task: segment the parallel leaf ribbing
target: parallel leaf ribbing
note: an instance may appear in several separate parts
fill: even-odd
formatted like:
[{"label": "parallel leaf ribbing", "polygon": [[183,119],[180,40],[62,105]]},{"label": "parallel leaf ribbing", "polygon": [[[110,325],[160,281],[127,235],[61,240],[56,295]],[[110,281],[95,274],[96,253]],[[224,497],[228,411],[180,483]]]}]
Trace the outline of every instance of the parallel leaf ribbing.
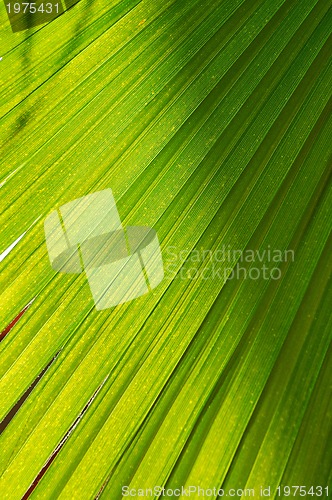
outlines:
[{"label": "parallel leaf ribbing", "polygon": [[[1,498],[115,499],[122,498],[121,487],[144,488],[198,485],[203,488],[255,488],[295,484],[328,486],[330,452],[325,445],[331,428],[331,409],[328,404],[331,373],[328,369],[331,335],[331,82],[331,5],[325,0],[139,1],[82,1],[51,23],[13,36],[2,15],[0,24],[7,33],[3,47],[3,82],[0,93],[1,131],[1,253],[26,231],[25,235],[1,263],[1,332],[5,330],[29,302],[29,307],[2,340],[0,348],[0,417],[7,425],[0,439]],[[111,186],[124,224],[154,226],[159,236],[165,264],[165,279],[152,293],[105,312],[95,310],[84,275],[55,274],[49,264],[42,223],[51,210],[73,199]],[[270,264],[265,249],[292,250],[294,258],[274,265],[280,270],[280,279],[226,279],[241,266],[248,273],[258,264],[235,257],[218,262],[219,272],[211,279],[203,278],[213,253],[224,247],[241,252],[248,250],[264,255],[261,264]],[[203,259],[194,261],[194,252],[207,252]],[[181,256],[169,268],[171,252]]]}]

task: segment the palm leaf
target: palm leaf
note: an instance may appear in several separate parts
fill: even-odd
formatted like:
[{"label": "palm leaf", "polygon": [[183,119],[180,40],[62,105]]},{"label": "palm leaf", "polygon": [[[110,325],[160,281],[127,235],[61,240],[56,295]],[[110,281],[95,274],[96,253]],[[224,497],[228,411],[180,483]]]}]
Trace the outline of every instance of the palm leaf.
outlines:
[{"label": "palm leaf", "polygon": [[[3,81],[0,95],[2,152],[1,165],[2,223],[1,322],[1,498],[122,498],[124,485],[136,490],[161,486],[170,491],[182,487],[252,490],[259,496],[261,487],[270,487],[270,497],[286,496],[283,486],[322,487],[326,497],[330,483],[331,381],[331,188],[331,5],[324,0],[213,0],[209,2],[164,0],[82,1],[50,23],[12,34],[4,8],[0,12],[3,35],[1,68]],[[136,300],[97,312],[84,276],[54,273],[48,259],[43,223],[49,213],[70,200],[111,187],[124,225],[146,225],[156,228],[164,258],[165,278],[157,288]],[[257,264],[276,274],[257,277]],[[278,251],[284,258],[272,260]]]}]

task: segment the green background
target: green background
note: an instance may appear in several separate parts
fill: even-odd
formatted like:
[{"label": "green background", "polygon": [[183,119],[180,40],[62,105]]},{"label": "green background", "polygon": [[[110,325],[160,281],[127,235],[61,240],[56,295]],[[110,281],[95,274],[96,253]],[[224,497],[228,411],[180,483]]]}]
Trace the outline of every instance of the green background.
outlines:
[{"label": "green background", "polygon": [[[1,37],[1,253],[26,231],[25,235],[1,263],[1,332],[31,300],[35,300],[0,343],[1,383],[0,419],[4,419],[1,440],[1,499],[17,500],[28,494],[37,499],[121,499],[121,487],[184,486],[250,488],[270,487],[273,499],[278,485],[328,486],[331,482],[331,292],[331,30],[332,12],[329,0],[215,0],[205,1],[160,0],[82,1],[49,24],[13,34],[3,5],[0,11]],[[193,249],[213,251],[225,245],[237,250],[292,249],[296,258],[278,264],[283,275],[277,280],[166,279],[148,295],[108,310],[96,312],[85,276],[55,273],[49,264],[42,222],[52,210],[78,197],[111,187],[124,225],[146,225],[156,228],[164,255],[169,247],[186,252],[189,260]],[[177,273],[188,265],[178,260]],[[199,261],[196,269],[204,268],[206,261]]]}]

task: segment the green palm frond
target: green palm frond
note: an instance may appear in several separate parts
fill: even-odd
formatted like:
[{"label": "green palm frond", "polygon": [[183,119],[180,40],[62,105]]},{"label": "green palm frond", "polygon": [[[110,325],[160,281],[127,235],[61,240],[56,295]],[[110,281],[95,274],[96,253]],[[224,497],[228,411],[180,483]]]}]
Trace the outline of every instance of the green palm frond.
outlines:
[{"label": "green palm frond", "polygon": [[[1,344],[0,349],[1,499],[121,499],[125,494],[124,485],[136,490],[161,486],[170,492],[191,487],[216,489],[209,498],[219,498],[217,490],[239,490],[237,496],[270,487],[270,498],[287,497],[287,486],[302,486],[307,495],[327,495],[331,482],[331,297],[331,82],[331,3],[325,0],[167,0],[81,1],[51,22],[12,34],[4,5],[0,10],[2,36],[0,108],[1,117]],[[161,283],[146,295],[109,309],[96,310],[85,274],[62,274],[52,270],[45,242],[44,221],[51,212],[74,199],[111,187],[124,226],[147,226],[155,228],[161,245],[165,276]],[[162,497],[155,490],[151,498]]]}]

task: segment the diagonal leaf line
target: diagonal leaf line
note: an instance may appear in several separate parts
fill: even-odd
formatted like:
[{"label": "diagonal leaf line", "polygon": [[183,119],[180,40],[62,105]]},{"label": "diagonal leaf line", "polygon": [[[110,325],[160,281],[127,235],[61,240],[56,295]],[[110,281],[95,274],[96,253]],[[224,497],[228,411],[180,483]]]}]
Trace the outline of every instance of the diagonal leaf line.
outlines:
[{"label": "diagonal leaf line", "polygon": [[[121,498],[123,484],[135,488],[160,484],[170,488],[195,484],[202,487],[255,488],[270,483],[273,497],[279,484],[327,484],[330,474],[327,462],[331,455],[325,444],[331,424],[327,390],[332,380],[327,368],[330,321],[331,167],[331,45],[330,4],[324,1],[266,0],[215,1],[205,6],[197,0],[184,4],[168,0],[151,5],[148,1],[102,2],[98,6],[82,2],[68,14],[36,31],[5,40],[4,49],[10,49],[11,74],[4,65],[6,109],[16,105],[3,122],[4,153],[3,158],[3,241],[15,241],[34,218],[88,193],[112,187],[123,226],[145,224],[157,230],[166,269],[164,281],[146,296],[108,311],[96,312],[84,276],[62,276],[50,269],[40,220],[4,261],[2,298],[4,325],[10,325],[20,310],[25,312],[1,344],[2,407],[7,424],[1,436],[1,497],[6,498]],[[218,263],[218,278],[205,280],[201,274],[215,262],[209,257],[227,246],[232,253]],[[280,271],[279,279],[246,279],[261,262]],[[270,260],[265,250],[293,252],[293,259]],[[56,363],[43,370],[61,347]],[[256,255],[252,261],[242,260],[249,251]],[[35,295],[39,298],[25,311],[26,305]]]},{"label": "diagonal leaf line", "polygon": [[40,373],[30,386],[13,407],[10,411],[0,423],[0,435],[1,435],[24,403],[40,380],[55,361],[61,351],[59,351],[45,367]]},{"label": "diagonal leaf line", "polygon": [[21,500],[29,498],[31,494],[35,489],[42,478],[68,439],[80,422],[91,405],[93,404],[94,400],[103,386],[107,379],[104,380],[89,399],[64,436],[52,454],[36,477],[31,485],[24,495]]}]

